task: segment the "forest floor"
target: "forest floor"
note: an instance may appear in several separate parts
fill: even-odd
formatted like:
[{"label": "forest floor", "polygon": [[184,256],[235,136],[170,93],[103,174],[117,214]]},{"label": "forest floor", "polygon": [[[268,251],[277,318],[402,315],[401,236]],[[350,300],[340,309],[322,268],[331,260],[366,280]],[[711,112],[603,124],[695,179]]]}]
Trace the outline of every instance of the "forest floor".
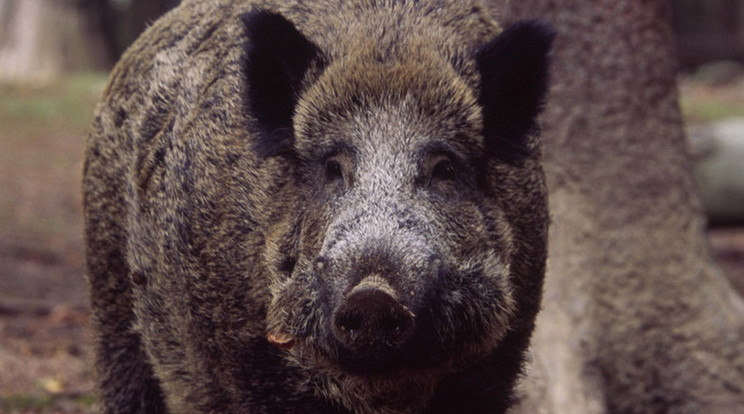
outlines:
[{"label": "forest floor", "polygon": [[[103,75],[76,75],[39,86],[19,85],[0,85],[0,232],[0,413],[93,413],[97,406],[92,378],[92,350],[86,287],[83,272],[82,222],[80,184],[83,158],[83,137],[106,80]],[[733,116],[744,116],[744,78],[722,85],[706,80],[686,78],[681,82],[682,104],[687,119],[697,123]],[[712,228],[710,235],[712,254],[740,291],[744,292],[744,228]]]},{"label": "forest floor", "polygon": [[80,184],[83,158],[83,137],[93,117],[93,110],[106,81],[105,75],[77,75],[42,85],[0,85],[0,227],[0,413],[85,413],[94,411],[96,402],[91,372],[91,336],[88,326],[89,313],[83,269],[82,217]]}]

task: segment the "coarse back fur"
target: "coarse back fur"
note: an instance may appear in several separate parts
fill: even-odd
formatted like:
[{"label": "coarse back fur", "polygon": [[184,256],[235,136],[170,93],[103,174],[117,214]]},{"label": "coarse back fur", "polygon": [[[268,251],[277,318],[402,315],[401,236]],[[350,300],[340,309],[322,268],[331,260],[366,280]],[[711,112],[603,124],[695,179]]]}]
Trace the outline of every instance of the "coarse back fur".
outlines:
[{"label": "coarse back fur", "polygon": [[503,412],[509,404],[539,306],[546,255],[547,209],[536,120],[546,88],[547,54],[553,32],[535,21],[518,24],[502,32],[482,5],[451,1],[344,1],[288,2],[187,0],[148,29],[115,67],[86,142],[84,190],[88,276],[91,290],[99,382],[105,412],[406,413]]}]

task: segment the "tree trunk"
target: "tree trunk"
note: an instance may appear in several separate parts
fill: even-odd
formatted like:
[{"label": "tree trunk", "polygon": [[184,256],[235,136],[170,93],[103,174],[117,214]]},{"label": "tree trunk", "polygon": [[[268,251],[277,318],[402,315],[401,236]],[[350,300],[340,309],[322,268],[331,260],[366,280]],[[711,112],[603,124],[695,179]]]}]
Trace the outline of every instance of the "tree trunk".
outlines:
[{"label": "tree trunk", "polygon": [[546,164],[553,219],[544,303],[533,340],[532,363],[522,386],[526,396],[514,413],[740,413],[744,406],[744,303],[713,264],[709,254],[703,214],[695,191],[686,152],[675,82],[675,63],[667,0],[597,0],[589,1],[523,0],[508,2],[502,13],[502,22],[535,17],[551,21],[559,32],[553,57],[552,87],[543,120]]},{"label": "tree trunk", "polygon": [[0,0],[0,80],[4,81],[21,79],[30,80],[52,77],[67,70],[87,70],[104,68],[110,59],[102,41],[101,33],[93,33],[81,2],[77,0]]}]

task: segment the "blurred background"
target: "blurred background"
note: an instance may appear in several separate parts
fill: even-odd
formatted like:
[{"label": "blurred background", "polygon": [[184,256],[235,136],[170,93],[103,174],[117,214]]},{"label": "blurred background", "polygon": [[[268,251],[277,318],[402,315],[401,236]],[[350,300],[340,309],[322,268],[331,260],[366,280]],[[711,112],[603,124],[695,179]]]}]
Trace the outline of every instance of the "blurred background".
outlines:
[{"label": "blurred background", "polygon": [[[83,255],[80,185],[82,167],[83,139],[95,106],[106,83],[107,74],[128,45],[156,18],[178,4],[179,0],[0,0],[0,413],[43,412],[94,412],[96,405],[91,378],[91,355]],[[744,292],[744,0],[669,0],[678,48],[680,101],[687,126],[689,150],[703,203],[711,224],[709,231],[713,254],[739,291]]]}]

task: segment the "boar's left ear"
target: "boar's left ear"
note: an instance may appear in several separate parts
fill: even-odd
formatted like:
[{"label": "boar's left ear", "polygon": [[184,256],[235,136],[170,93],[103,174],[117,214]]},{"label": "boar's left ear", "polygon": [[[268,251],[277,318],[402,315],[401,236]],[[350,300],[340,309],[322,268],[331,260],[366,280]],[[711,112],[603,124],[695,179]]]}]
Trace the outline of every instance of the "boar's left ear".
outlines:
[{"label": "boar's left ear", "polygon": [[537,21],[523,21],[515,24],[478,50],[476,57],[481,77],[481,88],[479,101],[483,108],[484,124],[484,136],[486,140],[486,150],[497,157],[506,160],[514,160],[528,155],[527,136],[536,126],[536,119],[542,108],[548,81],[548,54],[556,32],[548,24]]},{"label": "boar's left ear", "polygon": [[248,39],[246,54],[246,71],[248,86],[247,110],[257,121],[259,130],[255,148],[258,154],[265,157],[279,154],[290,150],[293,141],[292,120],[305,74],[315,60],[320,60],[320,49],[298,31],[293,24],[277,13],[260,10],[242,15]]}]

